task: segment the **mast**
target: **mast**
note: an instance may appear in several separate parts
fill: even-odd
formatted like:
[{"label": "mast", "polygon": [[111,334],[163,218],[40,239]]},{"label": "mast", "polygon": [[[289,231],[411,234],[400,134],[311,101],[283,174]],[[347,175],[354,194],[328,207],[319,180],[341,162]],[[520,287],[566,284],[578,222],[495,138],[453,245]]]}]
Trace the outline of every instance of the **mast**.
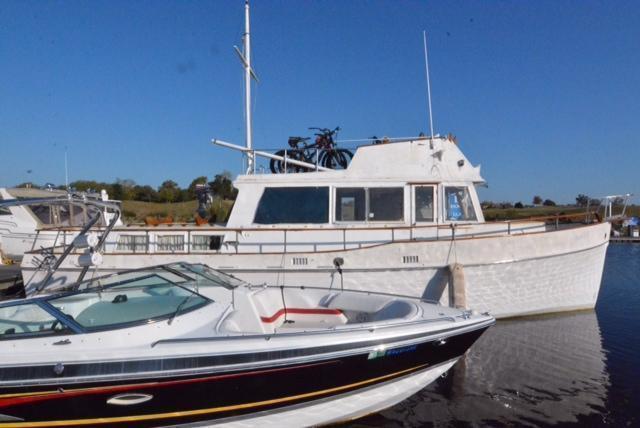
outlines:
[{"label": "mast", "polygon": [[254,172],[254,159],[252,137],[251,84],[251,56],[250,33],[250,25],[249,0],[245,0],[245,33],[243,39],[244,44],[243,48],[244,54],[245,82],[245,108],[246,134],[247,160],[247,173],[250,174]]},{"label": "mast", "polygon": [[423,30],[424,53],[425,59],[425,63],[427,86],[428,109],[429,117],[430,133],[431,141],[433,141],[434,132],[433,129],[432,108],[431,103],[431,94],[430,83],[429,68],[428,57],[427,42],[426,31]]}]

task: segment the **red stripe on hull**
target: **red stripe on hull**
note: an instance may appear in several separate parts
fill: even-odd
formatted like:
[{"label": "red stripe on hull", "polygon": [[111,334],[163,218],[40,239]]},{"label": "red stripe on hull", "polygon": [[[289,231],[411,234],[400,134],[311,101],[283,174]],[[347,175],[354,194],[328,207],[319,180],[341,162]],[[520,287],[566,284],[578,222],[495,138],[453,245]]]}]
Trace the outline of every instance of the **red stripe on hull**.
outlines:
[{"label": "red stripe on hull", "polygon": [[284,308],[279,310],[273,315],[271,317],[261,316],[261,320],[266,323],[271,323],[275,321],[280,317],[286,314],[300,314],[323,315],[341,315],[342,311],[338,309],[312,308],[314,309],[302,308]]}]

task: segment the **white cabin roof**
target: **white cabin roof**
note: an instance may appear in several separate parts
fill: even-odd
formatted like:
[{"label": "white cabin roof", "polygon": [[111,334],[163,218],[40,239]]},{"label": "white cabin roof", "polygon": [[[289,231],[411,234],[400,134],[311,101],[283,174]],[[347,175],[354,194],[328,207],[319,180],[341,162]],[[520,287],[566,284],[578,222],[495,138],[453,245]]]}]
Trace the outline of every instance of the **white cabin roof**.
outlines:
[{"label": "white cabin roof", "polygon": [[245,184],[260,182],[262,184],[292,184],[296,183],[308,185],[312,182],[317,183],[338,182],[387,181],[428,182],[464,182],[482,185],[485,181],[480,174],[480,166],[473,166],[459,148],[455,142],[443,137],[435,137],[432,144],[428,138],[363,146],[359,147],[346,170],[317,171],[302,173],[241,175],[234,183],[238,188]]}]

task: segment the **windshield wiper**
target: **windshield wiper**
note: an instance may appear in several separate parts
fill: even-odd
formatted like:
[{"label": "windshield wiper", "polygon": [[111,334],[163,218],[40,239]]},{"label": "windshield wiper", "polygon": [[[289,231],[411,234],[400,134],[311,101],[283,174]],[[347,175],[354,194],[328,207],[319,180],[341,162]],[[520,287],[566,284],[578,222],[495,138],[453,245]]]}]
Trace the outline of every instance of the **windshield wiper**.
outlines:
[{"label": "windshield wiper", "polygon": [[179,313],[183,307],[187,302],[193,295],[194,294],[189,294],[188,296],[183,299],[174,312],[168,321],[168,325],[171,325],[174,319]]}]

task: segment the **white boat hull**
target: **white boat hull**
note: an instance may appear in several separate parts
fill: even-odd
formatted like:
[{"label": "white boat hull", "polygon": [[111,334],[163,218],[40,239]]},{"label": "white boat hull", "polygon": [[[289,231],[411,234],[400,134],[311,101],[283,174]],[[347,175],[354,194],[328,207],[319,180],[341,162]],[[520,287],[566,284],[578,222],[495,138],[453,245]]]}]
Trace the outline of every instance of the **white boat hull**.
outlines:
[{"label": "white boat hull", "polygon": [[[459,238],[455,240],[419,240],[395,242],[362,248],[335,251],[284,253],[146,254],[104,253],[102,265],[89,271],[87,278],[97,275],[179,260],[194,263],[202,263],[235,275],[249,282],[259,283],[329,287],[341,287],[341,279],[333,264],[335,257],[344,259],[342,283],[344,288],[404,294],[437,300],[446,305],[452,304],[452,287],[448,286],[449,266],[455,263],[462,264],[464,272],[465,306],[483,312],[487,311],[498,318],[552,312],[556,312],[595,307],[599,291],[610,230],[608,222],[538,233]],[[38,255],[27,253],[22,263],[23,275],[29,292],[44,278],[45,273],[36,269]],[[54,286],[63,285],[76,280],[81,269],[74,264],[77,257],[69,257],[54,278]]]}]

